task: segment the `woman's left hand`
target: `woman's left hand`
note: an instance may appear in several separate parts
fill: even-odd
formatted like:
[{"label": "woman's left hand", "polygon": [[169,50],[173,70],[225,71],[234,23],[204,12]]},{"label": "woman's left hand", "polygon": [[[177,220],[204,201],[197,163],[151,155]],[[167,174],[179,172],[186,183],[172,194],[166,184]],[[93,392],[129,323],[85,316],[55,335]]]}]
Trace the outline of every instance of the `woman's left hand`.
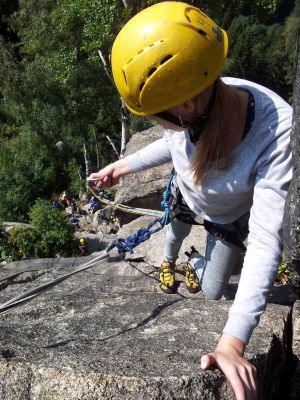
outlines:
[{"label": "woman's left hand", "polygon": [[245,343],[238,339],[228,334],[224,333],[221,338],[214,352],[202,356],[201,361],[201,369],[206,370],[213,366],[215,366],[221,370],[225,375],[232,387],[236,397],[236,400],[257,400],[257,386],[256,369],[253,365],[243,358],[242,354],[243,354],[245,347]]}]

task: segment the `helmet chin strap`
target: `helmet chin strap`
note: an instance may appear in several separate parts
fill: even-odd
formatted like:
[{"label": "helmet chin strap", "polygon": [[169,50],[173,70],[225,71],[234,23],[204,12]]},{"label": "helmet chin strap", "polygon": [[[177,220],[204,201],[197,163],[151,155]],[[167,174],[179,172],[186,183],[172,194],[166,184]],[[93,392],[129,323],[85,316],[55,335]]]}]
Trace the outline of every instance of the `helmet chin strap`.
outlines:
[{"label": "helmet chin strap", "polygon": [[157,117],[163,119],[173,124],[189,130],[190,137],[191,143],[196,143],[203,132],[206,124],[209,119],[212,110],[215,102],[217,87],[217,83],[215,82],[213,87],[213,91],[208,103],[205,109],[201,115],[196,118],[192,123],[181,119],[182,118],[173,115],[166,111],[161,112],[154,115]]}]

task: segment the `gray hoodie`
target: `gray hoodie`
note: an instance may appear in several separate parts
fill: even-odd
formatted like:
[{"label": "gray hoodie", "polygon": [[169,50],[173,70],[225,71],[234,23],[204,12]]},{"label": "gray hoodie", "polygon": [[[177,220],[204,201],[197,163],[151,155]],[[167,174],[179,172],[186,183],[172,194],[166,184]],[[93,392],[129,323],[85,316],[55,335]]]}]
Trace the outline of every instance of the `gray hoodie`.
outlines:
[{"label": "gray hoodie", "polygon": [[237,293],[228,318],[224,331],[242,340],[247,343],[265,308],[270,290],[275,280],[282,250],[282,222],[285,199],[292,176],[290,137],[292,122],[292,108],[278,95],[262,86],[249,81],[233,78],[222,78],[224,83],[246,89],[253,94],[255,102],[255,115],[251,128],[241,144],[232,151],[233,157],[231,167],[224,171],[212,168],[205,173],[200,188],[193,185],[193,176],[189,168],[195,147],[190,141],[188,131],[177,132],[166,130],[163,138],[151,144],[127,158],[131,171],[136,172],[172,161],[177,174],[177,182],[185,201],[194,212],[207,220],[221,224],[233,222],[245,213],[250,210],[248,245]]}]

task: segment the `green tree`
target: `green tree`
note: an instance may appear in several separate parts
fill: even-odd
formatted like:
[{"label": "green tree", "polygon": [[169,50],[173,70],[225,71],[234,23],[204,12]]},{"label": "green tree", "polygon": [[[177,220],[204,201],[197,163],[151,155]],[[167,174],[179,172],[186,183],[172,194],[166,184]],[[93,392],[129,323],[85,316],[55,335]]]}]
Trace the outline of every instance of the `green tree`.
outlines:
[{"label": "green tree", "polygon": [[242,78],[250,79],[268,87],[283,96],[286,100],[290,100],[292,89],[292,81],[291,76],[294,76],[293,60],[291,54],[293,55],[297,38],[296,32],[299,25],[299,17],[294,19],[294,29],[289,33],[293,40],[286,40],[287,36],[287,25],[275,24],[269,26],[262,24],[257,24],[252,17],[240,16],[233,20],[228,30],[229,42],[229,56],[225,68],[224,74]]},{"label": "green tree", "polygon": [[[98,166],[105,163],[111,158],[109,145],[106,139],[107,133],[113,139],[119,137],[119,102],[117,94],[105,74],[99,60],[97,50],[100,47],[108,48],[114,32],[122,22],[123,5],[118,1],[73,1],[65,0],[58,2],[47,0],[20,0],[19,11],[10,18],[10,25],[19,36],[18,51],[22,60],[16,59],[12,46],[2,41],[0,45],[1,75],[7,77],[0,85],[0,112],[3,120],[0,137],[4,142],[20,134],[25,128],[28,133],[39,138],[39,146],[48,148],[50,152],[48,162],[55,163],[55,167],[44,184],[32,185],[30,196],[22,186],[19,190],[23,196],[13,196],[15,205],[8,211],[11,195],[16,193],[16,187],[21,181],[27,183],[26,173],[36,177],[36,172],[28,164],[26,172],[19,172],[13,183],[5,178],[5,195],[1,195],[0,203],[6,204],[0,212],[10,218],[24,219],[33,199],[39,196],[51,196],[51,190],[58,191],[69,186],[76,186],[78,179],[73,184],[74,174],[70,164],[74,165],[74,161],[80,170],[84,165],[84,150],[88,152],[92,163]],[[18,154],[15,150],[19,139],[7,145],[9,156],[2,156],[2,177],[14,163],[18,164]],[[63,141],[63,151],[59,153],[54,151],[57,141]],[[39,152],[33,151],[36,161],[40,161]],[[48,171],[40,174],[45,179]],[[31,165],[36,165],[35,159]],[[22,199],[22,204],[16,205]]]},{"label": "green tree", "polygon": [[53,207],[50,201],[38,199],[31,209],[29,214],[35,241],[34,246],[34,257],[53,257],[58,253],[65,251],[69,251],[72,247],[73,236],[71,227],[67,223],[62,212]]},{"label": "green tree", "polygon": [[71,254],[73,247],[73,236],[72,229],[66,221],[62,212],[53,207],[50,201],[38,199],[30,210],[30,221],[31,227],[15,227],[10,230],[7,238],[0,237],[0,260],[12,261],[19,260],[23,258],[33,258],[54,257],[58,254]]},{"label": "green tree", "polygon": [[[120,140],[120,102],[117,94],[106,75],[98,56],[98,48],[108,54],[114,37],[126,20],[143,8],[158,2],[154,0],[132,0],[126,10],[122,0],[22,0],[16,1],[0,0],[4,38],[0,40],[0,75],[6,79],[0,80],[0,142],[3,150],[0,155],[0,218],[26,220],[29,208],[37,197],[47,197],[68,187],[79,190],[86,171],[90,166],[98,168],[112,160],[115,156],[107,140],[108,135],[115,144]],[[293,60],[295,36],[298,29],[299,11],[290,13],[296,2],[291,0],[236,0],[229,2],[212,0],[208,1],[190,0],[191,4],[200,7],[229,32],[230,49],[226,72],[232,75],[252,79],[271,87],[288,98],[293,80]],[[142,120],[133,117],[130,130],[141,129],[145,126]],[[55,144],[59,142],[63,142],[60,150]]]},{"label": "green tree", "polygon": [[22,85],[22,94],[23,100],[27,98],[25,111],[32,128],[45,136],[45,140],[59,140],[63,137],[71,149],[76,153],[81,152],[84,143],[91,147],[95,137],[90,137],[89,132],[108,131],[114,135],[118,135],[118,124],[115,117],[117,110],[117,97],[114,90],[100,66],[97,51],[98,46],[105,45],[115,26],[113,19],[120,15],[121,9],[117,2],[89,1],[63,1],[56,3],[48,0],[38,1],[20,1],[20,11],[15,21],[15,25],[22,40],[22,52],[25,75]]},{"label": "green tree", "polygon": [[23,221],[27,219],[27,212],[38,196],[42,195],[46,192],[52,192],[56,185],[56,171],[55,158],[53,154],[54,150],[42,143],[41,139],[38,135],[24,129],[17,137],[1,144],[0,161],[0,180],[1,184],[0,207],[0,219],[14,221]]}]

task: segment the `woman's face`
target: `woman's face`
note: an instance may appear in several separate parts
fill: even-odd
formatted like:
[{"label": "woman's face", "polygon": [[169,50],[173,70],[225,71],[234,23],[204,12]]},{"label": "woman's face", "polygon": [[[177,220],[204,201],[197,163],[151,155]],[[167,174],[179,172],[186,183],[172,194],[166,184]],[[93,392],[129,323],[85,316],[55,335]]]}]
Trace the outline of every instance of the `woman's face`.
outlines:
[{"label": "woman's face", "polygon": [[[181,121],[183,121],[188,124],[194,122],[198,116],[202,114],[210,98],[213,87],[212,85],[204,91],[204,92],[193,98],[177,106],[167,110],[167,114],[168,113],[175,116]],[[163,127],[164,129],[171,130],[179,132],[185,129],[182,125],[177,125],[171,122],[161,118],[155,115],[152,115],[146,118],[153,120]]]}]

